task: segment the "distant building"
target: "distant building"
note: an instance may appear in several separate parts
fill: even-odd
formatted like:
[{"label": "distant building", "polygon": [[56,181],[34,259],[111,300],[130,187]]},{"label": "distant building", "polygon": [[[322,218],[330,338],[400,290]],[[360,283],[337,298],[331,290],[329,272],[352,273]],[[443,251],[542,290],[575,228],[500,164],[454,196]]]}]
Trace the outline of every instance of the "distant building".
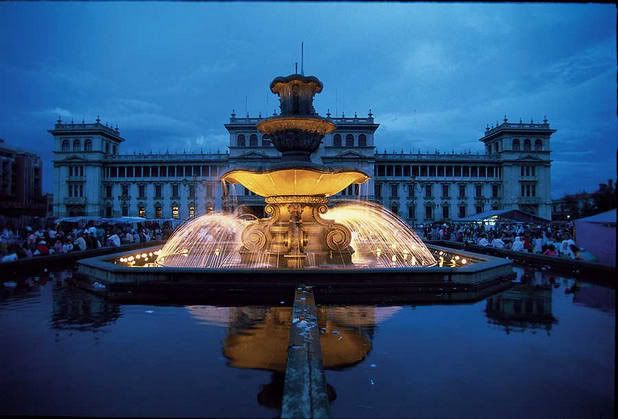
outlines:
[{"label": "distant building", "polygon": [[42,194],[42,165],[40,157],[36,154],[16,149],[7,145],[4,140],[0,138],[0,215],[9,216],[46,216],[46,199]]},{"label": "distant building", "polygon": [[580,193],[566,195],[560,199],[552,200],[552,215],[553,219],[558,221],[573,220],[580,217],[584,214],[587,215],[593,211],[595,205],[593,193],[582,192]]},{"label": "distant building", "polygon": [[[550,138],[554,131],[546,120],[540,123],[511,123],[504,119],[503,123],[487,129],[480,140],[485,144],[485,154],[405,153],[378,153],[375,144],[375,133],[379,126],[371,113],[366,117],[335,117],[326,115],[338,128],[325,137],[319,149],[312,157],[314,161],[330,166],[360,169],[372,177],[366,185],[352,185],[331,200],[360,198],[379,202],[412,224],[457,219],[492,209],[518,209],[547,219],[551,219],[550,180]],[[230,210],[240,205],[260,216],[265,200],[239,185],[230,185],[231,193],[225,196],[219,176],[235,167],[259,167],[278,160],[280,155],[267,138],[257,131],[256,126],[262,117],[239,117],[233,113],[225,127],[230,135],[228,149],[226,153],[156,154],[120,154],[120,147],[124,140],[117,129],[101,124],[99,119],[90,124],[65,123],[59,120],[50,132],[54,138],[54,215],[140,216],[150,218],[175,218],[184,219],[216,210]]]}]

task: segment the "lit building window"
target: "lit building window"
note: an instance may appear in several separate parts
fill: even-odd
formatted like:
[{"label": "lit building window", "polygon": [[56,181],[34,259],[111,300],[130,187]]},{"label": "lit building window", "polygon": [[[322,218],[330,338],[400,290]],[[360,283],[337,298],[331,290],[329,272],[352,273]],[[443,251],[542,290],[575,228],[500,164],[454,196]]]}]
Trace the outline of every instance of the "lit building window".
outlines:
[{"label": "lit building window", "polygon": [[158,205],[155,208],[155,218],[162,218],[162,207]]},{"label": "lit building window", "polygon": [[145,213],[145,207],[141,206],[140,206],[138,210],[138,216],[144,218],[146,214]]},{"label": "lit building window", "polygon": [[190,206],[189,207],[189,218],[191,218],[195,217],[195,207],[196,206],[192,205]]},{"label": "lit building window", "polygon": [[173,205],[172,208],[172,218],[177,219],[179,219],[179,206],[177,205]]}]

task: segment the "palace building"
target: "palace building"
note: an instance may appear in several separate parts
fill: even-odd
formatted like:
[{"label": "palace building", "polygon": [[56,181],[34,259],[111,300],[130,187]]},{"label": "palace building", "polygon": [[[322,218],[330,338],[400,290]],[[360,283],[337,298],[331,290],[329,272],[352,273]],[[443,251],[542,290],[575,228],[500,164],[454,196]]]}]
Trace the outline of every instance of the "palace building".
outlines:
[{"label": "palace building", "polygon": [[[372,177],[365,185],[352,185],[330,200],[335,202],[342,199],[367,199],[381,204],[412,224],[458,219],[494,209],[517,209],[551,220],[550,176],[551,172],[550,138],[554,131],[546,119],[540,123],[510,122],[505,118],[501,124],[487,128],[480,140],[485,146],[484,154],[412,153],[379,153],[376,148],[375,133],[379,126],[370,111],[367,117],[334,117],[329,113],[325,116],[337,126],[336,130],[326,136],[312,160],[323,165],[359,169]],[[59,119],[50,132],[54,138],[54,216],[137,216],[149,218],[185,219],[213,211],[229,211],[240,207],[261,217],[264,200],[239,185],[223,185],[220,180],[222,174],[234,168],[258,167],[280,160],[280,154],[255,127],[262,117],[239,117],[233,113],[225,127],[229,133],[229,145],[226,153],[160,154],[121,154],[123,139],[118,129],[102,124],[98,118],[94,123],[65,123]]]}]

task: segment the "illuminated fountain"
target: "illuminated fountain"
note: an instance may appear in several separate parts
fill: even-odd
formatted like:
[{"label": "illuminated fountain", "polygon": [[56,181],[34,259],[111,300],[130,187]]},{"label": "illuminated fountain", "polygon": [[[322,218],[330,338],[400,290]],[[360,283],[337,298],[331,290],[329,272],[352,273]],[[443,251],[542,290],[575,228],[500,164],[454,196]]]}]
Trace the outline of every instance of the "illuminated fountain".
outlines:
[{"label": "illuminated fountain", "polygon": [[315,77],[294,74],[275,78],[269,88],[280,97],[280,114],[260,121],[256,126],[281,153],[281,161],[264,167],[237,168],[224,174],[222,180],[227,196],[232,198],[235,185],[239,184],[265,199],[265,218],[246,219],[237,214],[223,213],[203,215],[181,225],[164,245],[81,260],[78,264],[79,281],[85,288],[111,299],[127,301],[150,300],[227,303],[277,304],[300,284],[311,285],[322,302],[370,304],[382,300],[422,303],[429,301],[470,301],[509,286],[512,274],[511,261],[423,243],[404,221],[380,205],[362,200],[343,202],[329,209],[329,198],[353,184],[364,184],[370,177],[359,170],[324,166],[311,161],[311,154],[317,150],[324,136],[337,128],[330,120],[319,117],[313,106],[313,97],[322,90],[322,83]]},{"label": "illuminated fountain", "polygon": [[271,91],[279,96],[281,113],[258,123],[257,130],[270,137],[272,144],[282,153],[281,162],[265,168],[251,169],[233,169],[222,176],[224,184],[240,184],[266,200],[265,213],[270,217],[245,222],[232,215],[206,215],[185,224],[161,250],[156,263],[162,266],[218,268],[233,267],[268,268],[357,267],[375,266],[380,267],[431,266],[437,263],[434,256],[410,228],[395,215],[379,206],[365,203],[348,204],[328,211],[328,198],[353,184],[363,184],[370,178],[360,170],[328,167],[311,162],[310,155],[317,150],[324,136],[337,128],[332,122],[318,116],[313,106],[313,96],[322,91],[323,85],[316,77],[295,74],[288,76],[275,78],[270,85]]}]

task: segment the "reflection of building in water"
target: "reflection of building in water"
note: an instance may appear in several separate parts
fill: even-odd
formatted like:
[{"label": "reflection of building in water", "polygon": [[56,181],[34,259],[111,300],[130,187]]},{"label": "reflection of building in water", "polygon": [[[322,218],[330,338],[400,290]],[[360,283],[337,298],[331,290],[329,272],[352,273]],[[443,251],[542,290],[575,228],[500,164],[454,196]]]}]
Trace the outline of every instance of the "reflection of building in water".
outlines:
[{"label": "reflection of building in water", "polygon": [[120,305],[111,303],[105,299],[69,286],[60,285],[53,288],[53,304],[52,327],[56,329],[87,331],[93,331],[101,327],[108,325],[118,319],[120,315]]},{"label": "reflection of building in water", "polygon": [[486,314],[490,323],[504,327],[507,332],[514,331],[522,331],[526,329],[538,329],[543,328],[549,332],[553,324],[557,322],[552,313],[552,289],[550,284],[544,285],[523,283],[515,285],[510,289],[499,294],[488,298],[486,301]]},{"label": "reflection of building in water", "polygon": [[[193,306],[188,308],[194,317],[207,324],[227,325],[228,333],[225,339],[223,351],[231,367],[241,368],[262,369],[272,371],[271,382],[262,386],[258,395],[259,404],[274,408],[280,407],[282,396],[292,312],[291,307],[232,307],[228,308],[204,306]],[[377,324],[393,315],[400,307],[381,308],[377,307],[353,306],[355,307],[318,307],[318,323],[321,333],[320,339],[323,365],[325,369],[343,368],[357,363],[363,360],[371,349],[374,330]],[[330,401],[335,398],[335,390],[328,384],[327,389]]]}]

